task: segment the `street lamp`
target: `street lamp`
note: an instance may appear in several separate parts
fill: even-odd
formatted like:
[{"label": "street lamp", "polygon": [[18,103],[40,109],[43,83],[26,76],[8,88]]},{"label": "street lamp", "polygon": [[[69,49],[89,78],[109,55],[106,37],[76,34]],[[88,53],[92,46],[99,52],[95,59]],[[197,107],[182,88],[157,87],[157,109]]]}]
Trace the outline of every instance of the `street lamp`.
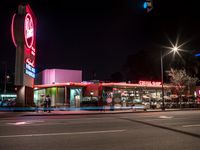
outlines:
[{"label": "street lamp", "polygon": [[178,47],[175,46],[171,49],[175,52],[179,51],[178,50]]},{"label": "street lamp", "polygon": [[[165,55],[163,57],[163,53],[161,49],[161,79],[162,93],[162,110],[164,111],[165,110],[165,106],[164,93],[164,89],[163,82],[164,84],[163,77],[164,79],[163,74],[163,58]],[[180,45],[179,47],[173,45],[173,47],[169,49],[171,49],[171,52],[178,53]]]}]

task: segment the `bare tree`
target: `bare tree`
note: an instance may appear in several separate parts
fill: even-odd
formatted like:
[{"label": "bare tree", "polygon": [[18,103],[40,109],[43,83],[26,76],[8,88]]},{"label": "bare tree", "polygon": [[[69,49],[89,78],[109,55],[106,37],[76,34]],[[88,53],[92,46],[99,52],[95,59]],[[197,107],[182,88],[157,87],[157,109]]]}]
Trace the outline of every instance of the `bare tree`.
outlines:
[{"label": "bare tree", "polygon": [[186,69],[179,70],[171,68],[169,72],[168,71],[168,76],[170,76],[170,82],[175,86],[177,95],[179,96],[180,108],[181,108],[182,95],[183,95],[186,90],[187,90],[187,95],[191,95],[192,91],[196,90],[195,89],[196,83],[198,80],[198,78],[197,77],[193,77],[187,74],[185,70]]}]

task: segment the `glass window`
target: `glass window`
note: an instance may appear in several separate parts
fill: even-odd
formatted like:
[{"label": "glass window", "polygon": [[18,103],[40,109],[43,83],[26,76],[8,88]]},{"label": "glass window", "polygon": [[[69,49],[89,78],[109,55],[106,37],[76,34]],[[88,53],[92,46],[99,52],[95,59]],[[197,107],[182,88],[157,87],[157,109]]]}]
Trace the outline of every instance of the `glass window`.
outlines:
[{"label": "glass window", "polygon": [[64,105],[65,103],[65,88],[63,87],[58,87],[57,90],[56,101],[56,105]]}]

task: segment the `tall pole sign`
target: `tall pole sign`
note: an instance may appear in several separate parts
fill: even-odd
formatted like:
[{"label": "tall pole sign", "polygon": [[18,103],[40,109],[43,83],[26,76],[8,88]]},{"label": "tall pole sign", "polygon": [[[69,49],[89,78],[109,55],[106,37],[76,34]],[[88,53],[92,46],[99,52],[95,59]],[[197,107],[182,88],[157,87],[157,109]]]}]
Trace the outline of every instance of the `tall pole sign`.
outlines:
[{"label": "tall pole sign", "polygon": [[18,97],[18,103],[22,106],[29,106],[33,104],[33,90],[35,74],[35,66],[36,44],[36,18],[32,10],[28,4],[22,4],[18,6],[18,12],[14,14],[12,18],[11,29],[12,39],[14,44],[16,48],[15,72],[15,84],[18,88],[18,93],[17,91]]}]

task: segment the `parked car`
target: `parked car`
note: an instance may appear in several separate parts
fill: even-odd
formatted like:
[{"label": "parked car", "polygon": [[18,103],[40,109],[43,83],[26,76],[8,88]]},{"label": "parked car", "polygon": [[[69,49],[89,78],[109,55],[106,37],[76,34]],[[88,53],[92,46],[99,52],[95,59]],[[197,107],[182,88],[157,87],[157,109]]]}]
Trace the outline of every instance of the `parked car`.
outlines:
[{"label": "parked car", "polygon": [[1,100],[0,105],[2,107],[12,107],[16,105],[16,99],[8,99],[6,100]]},{"label": "parked car", "polygon": [[148,103],[142,102],[143,101],[139,99],[135,99],[134,102],[134,106],[133,104],[132,109],[138,110],[142,110],[141,109],[145,111],[148,109],[149,109],[149,107]]}]

